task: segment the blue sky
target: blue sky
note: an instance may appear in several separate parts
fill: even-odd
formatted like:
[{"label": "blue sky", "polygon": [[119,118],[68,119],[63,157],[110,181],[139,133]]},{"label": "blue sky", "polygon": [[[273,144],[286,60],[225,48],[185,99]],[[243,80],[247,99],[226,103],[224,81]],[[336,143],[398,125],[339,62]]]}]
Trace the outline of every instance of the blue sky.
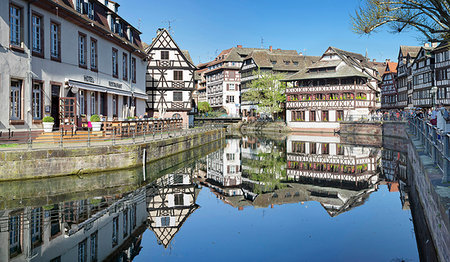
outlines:
[{"label": "blue sky", "polygon": [[261,38],[264,38],[264,47],[274,46],[272,48],[293,49],[302,52],[306,55],[313,55],[320,56],[330,45],[349,51],[360,53],[364,55],[367,49],[370,58],[379,61],[383,61],[387,58],[396,61],[400,45],[422,45],[419,33],[413,31],[400,34],[389,34],[389,27],[369,36],[361,36],[352,32],[350,16],[359,5],[361,0],[251,0],[230,0],[226,1],[210,0],[174,0],[168,1],[136,0],[118,1],[121,5],[119,9],[120,15],[142,31],[141,39],[149,44],[155,35],[157,28],[168,27],[167,21],[172,21],[173,37],[180,47],[189,51],[195,63],[206,62],[214,58],[217,52],[240,44],[246,47],[261,47]]}]

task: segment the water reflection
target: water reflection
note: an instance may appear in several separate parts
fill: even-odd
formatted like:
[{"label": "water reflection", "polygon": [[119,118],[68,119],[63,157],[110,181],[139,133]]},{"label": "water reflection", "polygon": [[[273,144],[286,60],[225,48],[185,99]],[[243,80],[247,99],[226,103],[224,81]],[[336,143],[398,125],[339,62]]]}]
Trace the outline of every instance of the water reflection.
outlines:
[{"label": "water reflection", "polygon": [[[185,223],[191,219],[205,224],[205,216],[217,211],[200,209],[199,195],[202,188],[207,188],[220,201],[247,214],[250,207],[273,208],[277,205],[317,203],[327,212],[329,218],[335,218],[366,203],[370,195],[378,190],[380,185],[387,185],[389,192],[399,192],[403,209],[409,209],[409,189],[406,172],[407,166],[405,153],[401,150],[343,144],[339,136],[320,136],[293,134],[284,139],[271,139],[252,136],[232,137],[205,151],[207,156],[188,153],[182,156],[175,156],[164,162],[150,164],[144,172],[140,169],[124,171],[120,174],[107,174],[86,177],[84,182],[85,192],[76,185],[77,190],[66,187],[71,193],[65,193],[62,185],[79,184],[72,178],[59,178],[47,183],[46,190],[34,201],[30,200],[31,193],[36,191],[35,186],[25,184],[23,192],[12,192],[11,184],[0,184],[0,192],[9,192],[22,200],[3,198],[1,204],[0,261],[24,261],[131,261],[137,257],[150,258],[139,254],[144,249],[157,244],[162,250],[178,248],[174,242]],[[145,236],[144,231],[153,232],[154,237]],[[221,234],[227,234],[227,228],[222,228]],[[180,239],[196,237],[183,235]],[[202,216],[194,216],[200,212]]]}]

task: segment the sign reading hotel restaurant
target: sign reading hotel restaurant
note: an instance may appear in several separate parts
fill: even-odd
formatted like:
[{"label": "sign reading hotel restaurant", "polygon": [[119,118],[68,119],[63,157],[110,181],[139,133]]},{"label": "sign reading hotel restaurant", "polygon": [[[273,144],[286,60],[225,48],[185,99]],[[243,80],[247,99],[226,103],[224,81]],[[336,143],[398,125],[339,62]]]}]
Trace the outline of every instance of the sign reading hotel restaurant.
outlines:
[{"label": "sign reading hotel restaurant", "polygon": [[109,86],[112,87],[120,88],[121,89],[122,88],[122,84],[110,81],[109,82]]},{"label": "sign reading hotel restaurant", "polygon": [[88,75],[84,75],[84,81],[87,82],[94,83],[94,78],[93,77]]}]

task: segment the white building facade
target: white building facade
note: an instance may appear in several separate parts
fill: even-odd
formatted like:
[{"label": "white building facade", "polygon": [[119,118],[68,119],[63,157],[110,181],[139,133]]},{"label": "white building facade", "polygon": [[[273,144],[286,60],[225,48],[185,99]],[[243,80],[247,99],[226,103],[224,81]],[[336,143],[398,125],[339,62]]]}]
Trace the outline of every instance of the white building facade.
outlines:
[{"label": "white building facade", "polygon": [[42,119],[46,116],[54,116],[57,126],[61,120],[59,106],[60,98],[71,97],[76,99],[76,117],[78,121],[72,125],[80,125],[82,115],[89,119],[92,114],[101,115],[105,120],[122,119],[132,115],[139,115],[145,113],[145,79],[146,57],[139,38],[140,32],[118,15],[118,3],[105,0],[97,1],[76,0],[62,1],[44,0],[31,3],[20,0],[15,1],[2,1],[0,5],[1,27],[8,30],[1,30],[1,47],[5,51],[1,56],[7,59],[0,59],[0,86],[5,87],[0,90],[0,129],[42,129]]}]

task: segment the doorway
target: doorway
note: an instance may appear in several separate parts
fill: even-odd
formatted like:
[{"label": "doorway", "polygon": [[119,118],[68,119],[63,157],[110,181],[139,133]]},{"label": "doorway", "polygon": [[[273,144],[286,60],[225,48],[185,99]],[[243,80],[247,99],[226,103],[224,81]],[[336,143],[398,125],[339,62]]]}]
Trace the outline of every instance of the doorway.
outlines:
[{"label": "doorway", "polygon": [[51,117],[55,118],[54,119],[54,126],[55,128],[59,128],[60,123],[59,108],[60,90],[60,86],[56,85],[52,85],[51,88]]}]

